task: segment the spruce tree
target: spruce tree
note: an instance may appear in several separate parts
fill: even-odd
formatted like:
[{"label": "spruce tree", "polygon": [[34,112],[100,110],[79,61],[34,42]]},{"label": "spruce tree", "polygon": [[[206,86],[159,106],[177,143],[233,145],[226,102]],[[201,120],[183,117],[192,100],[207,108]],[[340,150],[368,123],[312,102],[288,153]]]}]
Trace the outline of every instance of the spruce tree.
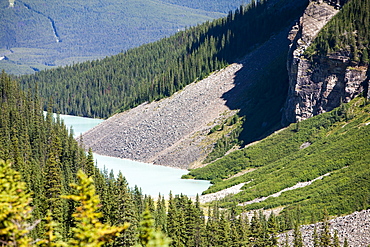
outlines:
[{"label": "spruce tree", "polygon": [[277,244],[277,239],[278,225],[276,217],[274,213],[272,211],[271,213],[268,220],[267,225],[267,231],[269,235],[269,241],[268,241],[270,246],[276,246]]},{"label": "spruce tree", "polygon": [[329,216],[327,211],[325,208],[324,213],[324,220],[322,229],[320,237],[320,245],[323,247],[327,247],[331,246],[331,235],[329,229]]},{"label": "spruce tree", "polygon": [[157,205],[155,213],[155,225],[156,229],[161,231],[165,233],[167,232],[166,212],[166,208],[164,196],[162,198],[161,194],[159,194],[157,202]]},{"label": "spruce tree", "polygon": [[295,224],[297,225],[295,225],[293,234],[294,234],[293,246],[296,247],[303,247],[303,243],[302,234],[300,230],[300,227],[298,223]]},{"label": "spruce tree", "polygon": [[171,240],[165,236],[162,232],[158,231],[155,230],[154,221],[154,219],[151,214],[148,208],[144,211],[142,218],[144,219],[140,222],[138,241],[139,243],[134,247],[169,247]]},{"label": "spruce tree", "polygon": [[0,160],[0,242],[2,246],[13,246],[26,247],[31,246],[32,240],[29,236],[30,231],[34,228],[38,221],[33,224],[29,224],[28,222],[31,218],[32,207],[30,207],[31,197],[29,193],[27,193],[26,184],[21,181],[21,176],[17,171],[13,170],[9,161]]},{"label": "spruce tree", "polygon": [[73,215],[76,222],[76,226],[72,228],[72,237],[67,244],[74,246],[88,247],[89,246],[93,247],[97,246],[101,246],[112,240],[129,227],[129,223],[119,227],[115,226],[109,226],[101,223],[99,219],[103,216],[99,211],[100,199],[95,193],[95,188],[92,177],[88,177],[80,170],[77,174],[79,180],[78,184],[71,184],[71,188],[75,189],[76,193],[72,195],[63,196],[63,198],[72,200],[80,203]]},{"label": "spruce tree", "polygon": [[135,243],[135,236],[139,233],[137,232],[139,222],[138,218],[138,213],[135,207],[135,204],[133,200],[133,196],[128,186],[126,178],[125,178],[120,171],[115,182],[113,197],[114,197],[114,207],[112,211],[114,216],[112,224],[118,226],[124,225],[126,222],[130,224],[130,227],[123,233],[118,236],[114,243],[114,246],[133,246]]}]

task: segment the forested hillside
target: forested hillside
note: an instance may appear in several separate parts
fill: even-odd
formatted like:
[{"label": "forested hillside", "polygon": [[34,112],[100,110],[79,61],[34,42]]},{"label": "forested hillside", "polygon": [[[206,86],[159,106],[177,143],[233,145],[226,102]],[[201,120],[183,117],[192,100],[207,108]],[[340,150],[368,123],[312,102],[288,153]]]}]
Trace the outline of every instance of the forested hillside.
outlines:
[{"label": "forested hillside", "polygon": [[[360,97],[350,103],[332,111],[292,125],[278,133],[274,134],[263,140],[242,150],[236,151],[225,157],[203,168],[193,170],[188,174],[198,179],[212,180],[214,184],[205,193],[211,193],[241,183],[246,183],[243,187],[241,192],[233,196],[228,196],[221,205],[230,206],[237,203],[242,211],[254,209],[284,207],[285,212],[297,207],[301,209],[301,217],[308,223],[313,215],[319,215],[323,208],[327,208],[329,214],[336,215],[347,214],[357,210],[367,209],[369,202],[369,172],[370,130],[369,125],[370,117],[368,100]],[[318,180],[310,185],[288,190],[280,195],[270,196],[295,185],[314,180]],[[247,171],[234,177],[231,176],[243,171]]]},{"label": "forested hillside", "polygon": [[[117,111],[129,108],[146,101],[156,100],[169,95],[195,80],[207,76],[210,72],[238,59],[281,29],[280,23],[289,23],[302,8],[296,2],[271,0],[241,8],[225,18],[183,31],[172,37],[98,61],[88,62],[20,78],[25,91],[21,91],[19,85],[3,72],[0,78],[0,241],[3,245],[24,246],[89,246],[98,246],[113,240],[105,246],[277,246],[277,233],[294,228],[294,246],[303,246],[299,224],[324,220],[320,233],[315,231],[314,246],[340,246],[337,234],[330,236],[328,218],[370,208],[370,106],[367,92],[331,111],[291,125],[266,138],[234,152],[202,168],[192,170],[186,178],[210,179],[213,184],[204,194],[215,192],[236,185],[244,185],[239,193],[226,196],[222,201],[214,202],[205,210],[197,198],[194,202],[184,195],[169,195],[168,202],[161,194],[157,202],[142,193],[138,187],[130,189],[122,173],[116,178],[107,171],[100,171],[94,166],[92,152],[86,154],[58,118],[53,120],[51,111],[90,116],[106,117]],[[351,0],[343,8],[343,14],[338,16],[322,32],[307,57],[334,52],[350,52],[352,65],[367,65],[366,53],[369,45],[367,32],[361,30],[368,20],[368,0]],[[262,89],[271,90],[270,83],[251,88],[256,95],[253,102],[257,109],[270,100]],[[280,61],[258,80],[285,81]],[[241,213],[258,209],[274,209],[279,215],[272,214],[267,217],[262,213],[253,212],[250,220]],[[332,37],[332,25],[342,31]],[[45,117],[41,108],[50,109]],[[266,111],[256,112],[256,115],[264,115]],[[272,79],[274,75],[284,78]],[[354,18],[356,12],[360,18]],[[44,103],[40,95],[46,98]]]},{"label": "forested hillside", "polygon": [[55,103],[53,110],[60,113],[84,116],[105,118],[118,111],[125,110],[147,101],[156,100],[171,95],[193,81],[202,78],[232,62],[237,61],[256,46],[267,40],[271,35],[287,25],[302,12],[306,1],[300,1],[294,4],[284,0],[273,0],[255,3],[240,8],[226,17],[194,27],[168,38],[130,50],[121,54],[96,61],[80,63],[72,66],[39,72],[34,75],[26,76],[20,78],[23,88],[33,88],[36,84],[41,95],[46,98],[52,98]]},{"label": "forested hillside", "polygon": [[[17,83],[11,80],[4,72],[0,78],[0,106],[2,117],[0,123],[1,144],[0,149],[0,220],[0,241],[4,244],[16,246],[85,246],[99,246],[114,240],[106,246],[207,246],[254,246],[255,242],[275,246],[277,242],[277,233],[290,227],[280,223],[286,218],[278,218],[272,215],[267,218],[262,214],[255,214],[251,221],[243,217],[236,218],[236,211],[220,211],[217,206],[205,212],[198,201],[194,202],[182,195],[169,195],[168,204],[161,195],[155,204],[151,197],[143,196],[138,188],[131,189],[120,172],[117,178],[105,171],[101,173],[94,166],[92,154],[86,155],[66,129],[62,122],[53,119],[49,112],[44,118],[37,96],[20,91]],[[82,171],[93,177],[88,178]],[[208,220],[204,221],[207,213]],[[296,216],[289,216],[291,220]]]},{"label": "forested hillside", "polygon": [[177,2],[157,0],[152,1],[134,0],[121,1],[113,0],[102,1],[92,0],[88,2],[79,0],[71,1],[58,1],[50,2],[43,0],[18,0],[14,1],[0,0],[0,26],[2,31],[0,35],[0,69],[5,69],[7,73],[18,74],[33,73],[39,70],[100,58],[110,55],[118,54],[119,52],[167,37],[187,27],[225,16],[227,12],[239,7],[245,0],[202,1],[196,0],[191,3],[179,4]]},{"label": "forested hillside", "polygon": [[370,35],[370,0],[350,0],[341,10],[320,33],[311,46],[307,50],[305,54],[308,58],[310,58],[315,55],[319,55],[324,56],[333,53],[337,53],[338,55],[347,56],[356,64],[361,63],[361,65],[367,64],[369,63]]},{"label": "forested hillside", "polygon": [[227,13],[230,11],[232,11],[241,5],[244,5],[249,3],[252,1],[246,0],[227,0],[229,1],[222,0],[204,1],[182,0],[162,0],[162,2],[178,5],[186,7],[193,9],[200,9],[208,11],[219,12]]}]

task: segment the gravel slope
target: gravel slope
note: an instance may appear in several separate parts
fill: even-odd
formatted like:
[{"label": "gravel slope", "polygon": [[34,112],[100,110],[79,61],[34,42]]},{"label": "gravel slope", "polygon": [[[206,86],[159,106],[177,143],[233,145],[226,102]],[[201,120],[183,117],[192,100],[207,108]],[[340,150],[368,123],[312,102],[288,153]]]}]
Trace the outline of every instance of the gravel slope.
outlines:
[{"label": "gravel slope", "polygon": [[289,43],[287,38],[288,28],[273,37],[244,58],[242,62],[233,64],[222,70],[211,74],[208,78],[189,85],[179,92],[170,97],[157,102],[147,103],[125,112],[117,114],[83,135],[83,142],[87,148],[91,147],[94,152],[104,155],[135,160],[186,169],[192,163],[204,159],[213,144],[206,145],[202,142],[211,128],[216,124],[218,119],[235,114],[233,110],[238,109],[242,106],[246,108],[248,99],[243,98],[244,93],[253,82],[263,71],[264,67],[273,61],[283,52],[287,52]]},{"label": "gravel slope", "polygon": [[[329,225],[330,233],[333,238],[336,230],[337,231],[339,240],[342,247],[346,237],[349,246],[358,246],[358,247],[370,245],[370,209],[358,212],[355,212],[346,216],[339,217],[329,220]],[[314,226],[316,225],[318,233],[319,235],[323,226],[322,222],[320,223],[305,225],[301,226],[300,229],[302,236],[304,246],[313,246],[313,238]],[[287,233],[290,246],[293,246],[294,235],[293,234],[293,229]],[[279,246],[283,246],[286,239],[285,233],[279,235]]]}]

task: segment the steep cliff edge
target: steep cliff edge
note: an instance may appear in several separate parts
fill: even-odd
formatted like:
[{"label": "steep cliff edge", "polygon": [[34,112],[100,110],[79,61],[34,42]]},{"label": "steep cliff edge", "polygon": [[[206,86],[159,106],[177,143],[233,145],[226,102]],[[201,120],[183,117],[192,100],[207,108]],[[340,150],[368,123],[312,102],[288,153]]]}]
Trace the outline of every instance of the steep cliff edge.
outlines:
[{"label": "steep cliff edge", "polygon": [[329,22],[332,17],[338,13],[340,5],[336,2],[311,1],[304,14],[300,19],[298,24],[294,26],[289,35],[291,42],[290,49],[288,56],[287,66],[289,74],[289,88],[288,95],[283,114],[283,120],[284,124],[303,120],[311,117],[331,110],[338,106],[343,102],[348,102],[367,88],[368,81],[367,76],[368,66],[359,66],[351,61],[350,54],[345,52],[332,53],[325,56],[318,56],[312,59],[308,60],[304,55],[305,50],[309,47],[321,29]]}]

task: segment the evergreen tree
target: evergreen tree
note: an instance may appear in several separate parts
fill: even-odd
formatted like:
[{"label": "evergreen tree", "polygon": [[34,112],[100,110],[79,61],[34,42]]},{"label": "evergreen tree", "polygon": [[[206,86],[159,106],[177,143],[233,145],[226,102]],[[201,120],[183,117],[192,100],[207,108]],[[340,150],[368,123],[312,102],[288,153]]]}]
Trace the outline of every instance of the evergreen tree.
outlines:
[{"label": "evergreen tree", "polygon": [[219,230],[220,232],[219,225],[220,219],[220,215],[218,205],[216,202],[215,204],[212,211],[210,207],[209,206],[208,213],[208,219],[206,225],[206,239],[205,239],[209,246],[218,246],[220,237]]},{"label": "evergreen tree", "polygon": [[262,217],[259,216],[261,215],[258,215],[257,211],[254,211],[254,214],[251,220],[250,225],[250,236],[252,244],[252,246],[259,246],[262,244],[264,237],[263,226],[263,222],[261,222]]},{"label": "evergreen tree", "polygon": [[127,181],[120,171],[115,183],[113,196],[114,198],[114,205],[113,212],[114,218],[111,224],[118,226],[124,225],[126,222],[130,224],[130,227],[115,240],[114,246],[133,246],[135,243],[135,237],[137,234],[138,223],[139,225],[137,211],[135,208],[135,204],[133,200],[133,195],[129,189]]},{"label": "evergreen tree", "polygon": [[337,229],[335,232],[332,246],[335,247],[340,247],[338,233]]},{"label": "evergreen tree", "polygon": [[86,175],[90,177],[95,175],[95,166],[92,150],[93,149],[89,148],[88,153],[86,164],[84,168],[84,173],[85,171]]},{"label": "evergreen tree", "polygon": [[325,208],[324,213],[324,219],[323,226],[320,237],[320,245],[323,247],[327,247],[331,246],[331,237],[329,229],[329,218],[327,210]]},{"label": "evergreen tree", "polygon": [[313,246],[315,247],[319,247],[320,245],[319,237],[317,231],[317,227],[315,224],[313,234]]},{"label": "evergreen tree", "polygon": [[296,247],[303,247],[303,245],[302,234],[300,230],[299,224],[296,224],[295,228],[294,226],[294,237],[293,246]]},{"label": "evergreen tree", "polygon": [[68,247],[67,243],[66,243],[61,240],[62,236],[55,230],[58,225],[53,219],[51,211],[48,211],[48,213],[45,219],[47,223],[46,222],[45,228],[46,232],[45,233],[44,239],[40,240],[37,242],[37,246],[44,247]]},{"label": "evergreen tree", "polygon": [[63,189],[62,184],[63,176],[60,165],[60,156],[61,146],[59,138],[56,135],[53,129],[51,129],[51,134],[49,138],[49,153],[47,158],[45,167],[44,171],[45,175],[45,194],[47,206],[47,209],[50,210],[55,221],[59,223],[58,226],[58,232],[65,236],[67,235],[66,228],[62,226],[66,223],[64,216],[65,217],[66,205],[63,199],[59,198],[63,193]]},{"label": "evergreen tree", "polygon": [[167,232],[166,211],[165,199],[163,195],[163,197],[159,194],[157,202],[157,206],[155,212],[155,225],[156,229],[165,233]]},{"label": "evergreen tree", "polygon": [[29,236],[29,232],[39,222],[35,222],[32,226],[27,221],[31,219],[31,214],[32,208],[30,207],[31,197],[27,192],[25,183],[21,181],[20,174],[11,168],[11,162],[0,160],[0,242],[2,246],[13,246],[26,247],[31,246],[32,240]]},{"label": "evergreen tree", "polygon": [[135,245],[135,247],[169,247],[171,240],[165,236],[162,232],[158,231],[155,230],[154,221],[154,219],[151,214],[148,208],[144,212],[142,217],[143,219],[140,223],[138,239],[139,244]]},{"label": "evergreen tree", "polygon": [[217,233],[219,234],[219,241],[217,244],[217,246],[231,246],[231,239],[230,232],[231,230],[230,221],[227,216],[225,212],[221,212],[221,217],[219,221],[219,228]]},{"label": "evergreen tree", "polygon": [[346,237],[344,241],[343,247],[348,247],[349,246],[348,241],[348,240]]},{"label": "evergreen tree", "polygon": [[200,208],[199,196],[197,193],[195,205],[195,210],[194,215],[195,219],[194,238],[194,246],[200,247],[198,246],[203,246],[204,242],[205,223],[205,219],[203,211],[201,207]]},{"label": "evergreen tree", "polygon": [[269,235],[269,246],[276,246],[277,244],[277,237],[278,225],[276,217],[274,213],[272,211],[271,213],[268,220],[267,225],[267,231]]},{"label": "evergreen tree", "polygon": [[73,195],[63,196],[63,198],[72,200],[81,203],[77,208],[75,213],[73,215],[76,221],[76,226],[72,228],[73,238],[70,239],[68,244],[75,246],[92,246],[90,247],[100,246],[110,241],[120,233],[128,228],[130,224],[125,224],[121,227],[113,226],[110,227],[101,223],[98,219],[103,215],[98,212],[100,202],[99,198],[95,193],[95,187],[93,183],[93,179],[88,177],[80,170],[77,174],[79,180],[79,184],[71,184],[71,187],[76,190],[76,194]]}]

